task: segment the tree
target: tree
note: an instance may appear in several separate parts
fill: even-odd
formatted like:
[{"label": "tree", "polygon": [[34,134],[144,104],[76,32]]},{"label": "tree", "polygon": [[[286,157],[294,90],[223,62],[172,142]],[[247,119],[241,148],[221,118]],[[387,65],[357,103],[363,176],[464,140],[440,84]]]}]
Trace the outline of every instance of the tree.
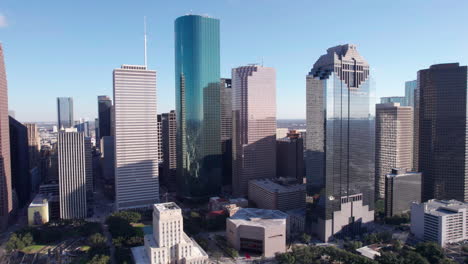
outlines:
[{"label": "tree", "polygon": [[101,234],[99,233],[95,233],[88,238],[88,242],[89,246],[94,247],[102,248],[100,247],[106,247],[106,243],[107,239]]},{"label": "tree", "polygon": [[6,250],[9,251],[20,250],[24,248],[34,244],[33,235],[32,237],[31,233],[27,233],[21,234],[13,233],[10,237],[5,246]]},{"label": "tree", "polygon": [[382,256],[377,256],[375,260],[378,261],[379,264],[403,264],[404,262],[403,258],[400,257],[396,254],[392,252],[384,252],[380,255]]},{"label": "tree", "polygon": [[106,255],[96,255],[87,263],[90,264],[106,264],[110,263],[110,257]]},{"label": "tree", "polygon": [[295,264],[296,262],[294,255],[293,255],[290,253],[277,253],[275,256],[276,261],[280,264]]},{"label": "tree", "polygon": [[444,255],[443,250],[437,243],[433,242],[425,242],[423,243],[418,243],[416,247],[416,252],[427,259],[430,263],[437,263],[441,260],[444,259]]},{"label": "tree", "polygon": [[310,242],[311,238],[311,236],[305,233],[304,232],[301,236],[301,241],[306,244],[308,244]]},{"label": "tree", "polygon": [[111,216],[121,218],[125,220],[129,223],[136,223],[140,221],[141,219],[141,214],[137,212],[131,211],[120,211],[112,214]]},{"label": "tree", "polygon": [[404,264],[421,264],[438,263],[436,262],[429,262],[422,256],[418,253],[413,251],[407,251],[404,258]]},{"label": "tree", "polygon": [[219,263],[220,258],[221,260],[222,254],[222,253],[218,251],[215,251],[212,255],[213,259],[215,259],[216,263]]},{"label": "tree", "polygon": [[348,241],[344,243],[344,249],[351,252],[355,253],[355,252],[357,249],[362,247],[362,242],[358,241]]}]

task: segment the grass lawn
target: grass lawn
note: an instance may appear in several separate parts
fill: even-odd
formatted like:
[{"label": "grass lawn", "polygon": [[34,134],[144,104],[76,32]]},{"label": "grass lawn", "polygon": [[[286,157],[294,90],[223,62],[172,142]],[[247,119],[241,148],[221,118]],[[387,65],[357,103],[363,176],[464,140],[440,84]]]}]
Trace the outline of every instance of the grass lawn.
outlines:
[{"label": "grass lawn", "polygon": [[85,252],[89,250],[90,248],[90,246],[86,245],[83,246],[82,247],[81,245],[80,250]]},{"label": "grass lawn", "polygon": [[134,227],[145,227],[146,225],[142,223],[132,223],[131,225]]},{"label": "grass lawn", "polygon": [[47,246],[45,245],[33,245],[26,247],[22,249],[23,252],[27,254],[32,254],[36,253],[45,247]]}]

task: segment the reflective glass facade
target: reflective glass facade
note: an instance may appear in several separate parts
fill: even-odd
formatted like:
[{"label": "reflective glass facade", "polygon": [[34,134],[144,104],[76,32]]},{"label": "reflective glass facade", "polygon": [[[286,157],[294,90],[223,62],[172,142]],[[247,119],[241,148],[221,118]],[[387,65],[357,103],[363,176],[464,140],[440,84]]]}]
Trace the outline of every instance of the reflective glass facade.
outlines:
[{"label": "reflective glass facade", "polygon": [[410,106],[414,107],[415,104],[414,97],[415,90],[417,89],[417,80],[412,80],[414,81],[409,81],[405,82],[405,94],[406,106]]},{"label": "reflective glass facade", "polygon": [[423,192],[422,200],[436,199],[445,200],[453,199],[468,202],[468,157],[467,147],[468,140],[467,125],[468,97],[467,93],[468,87],[468,66],[461,66],[457,63],[432,65],[429,69],[419,70],[418,75],[418,93],[419,101],[417,106],[418,116],[418,155],[419,169],[423,176],[422,180]]},{"label": "reflective glass facade", "polygon": [[[328,49],[326,55],[321,56],[307,76],[307,129],[306,152],[306,168],[308,195],[314,197],[314,217],[322,219],[326,227],[318,227],[326,235],[318,235],[324,240],[328,240],[330,236],[339,232],[345,226],[337,224],[345,222],[351,228],[359,227],[362,219],[373,219],[374,199],[374,181],[375,93],[369,72],[369,65],[359,54],[354,45],[343,45]],[[335,213],[341,211],[343,204],[349,205],[350,200],[363,202],[359,210],[366,212],[358,212],[357,207],[349,216],[347,212],[341,212],[339,216],[344,219],[338,219]]]},{"label": "reflective glass facade", "polygon": [[177,138],[177,171],[178,193],[181,197],[192,199],[206,198],[220,193],[222,180],[220,96],[220,23],[218,19],[195,15],[185,15],[175,20],[175,70],[176,94]]},{"label": "reflective glass facade", "polygon": [[391,97],[382,97],[380,98],[380,102],[381,104],[388,103],[400,103],[401,106],[406,106],[407,104],[407,102],[406,97],[402,96],[393,96]]},{"label": "reflective glass facade", "polygon": [[57,103],[58,123],[58,127],[59,129],[64,128],[68,128],[73,127],[74,123],[73,108],[73,98],[69,97],[60,97],[58,98],[57,99]]}]

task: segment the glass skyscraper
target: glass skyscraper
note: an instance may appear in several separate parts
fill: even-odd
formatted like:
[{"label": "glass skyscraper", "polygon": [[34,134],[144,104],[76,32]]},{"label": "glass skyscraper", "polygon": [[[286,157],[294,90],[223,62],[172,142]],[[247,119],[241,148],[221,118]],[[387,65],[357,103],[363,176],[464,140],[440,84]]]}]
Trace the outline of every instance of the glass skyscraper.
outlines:
[{"label": "glass skyscraper", "polygon": [[415,104],[414,99],[414,95],[415,91],[417,88],[417,80],[412,80],[414,81],[409,81],[405,82],[405,92],[406,106],[410,106],[414,107]]},{"label": "glass skyscraper", "polygon": [[58,99],[57,97],[57,102],[58,124],[58,128],[60,129],[65,128],[69,128],[73,127],[74,123],[73,110],[73,98],[69,97],[60,97]]},{"label": "glass skyscraper", "polygon": [[306,98],[307,102],[306,170],[308,195],[313,197],[313,213],[308,216],[308,222],[313,233],[317,235],[321,240],[328,241],[333,235],[341,235],[350,236],[360,232],[362,226],[373,221],[374,217],[374,161],[375,127],[374,129],[375,94],[370,77],[369,65],[362,56],[358,53],[355,45],[347,44],[330,48],[316,62],[306,78],[307,88]]},{"label": "glass skyscraper", "polygon": [[222,178],[220,99],[220,23],[218,19],[196,15],[187,15],[175,19],[175,70],[176,92],[177,140],[177,171],[178,195],[185,198],[192,199],[206,198],[220,193]]},{"label": "glass skyscraper", "polygon": [[405,106],[407,105],[407,101],[405,96],[393,96],[389,97],[382,97],[380,98],[380,102],[381,104],[390,103],[400,103],[400,106]]},{"label": "glass skyscraper", "polygon": [[467,122],[468,88],[468,66],[461,66],[457,63],[433,65],[418,72],[418,77],[417,112],[418,120],[417,124],[418,134],[418,167],[423,176],[422,181],[422,200],[426,201],[430,199],[441,199],[445,200],[454,199],[459,201],[468,202],[468,132]]}]

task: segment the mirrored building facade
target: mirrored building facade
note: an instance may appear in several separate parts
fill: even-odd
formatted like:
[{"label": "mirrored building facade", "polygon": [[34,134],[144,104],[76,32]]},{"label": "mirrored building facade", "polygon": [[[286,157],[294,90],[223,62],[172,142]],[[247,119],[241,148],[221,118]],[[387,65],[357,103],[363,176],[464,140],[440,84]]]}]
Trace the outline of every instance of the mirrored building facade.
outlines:
[{"label": "mirrored building facade", "polygon": [[191,199],[201,199],[218,194],[221,190],[222,176],[221,136],[220,85],[220,23],[218,19],[196,15],[187,15],[175,19],[175,71],[176,93],[177,139],[177,173],[178,193],[180,197]]},{"label": "mirrored building facade", "polygon": [[372,82],[370,78],[369,65],[363,57],[358,53],[355,45],[347,44],[330,48],[316,62],[306,78],[307,88],[307,123],[306,156],[307,191],[309,196],[313,197],[313,215],[308,218],[312,233],[316,235],[322,240],[327,241],[333,236],[338,234],[351,235],[360,232],[362,225],[372,222],[374,217],[374,186],[375,102],[375,94]]}]

